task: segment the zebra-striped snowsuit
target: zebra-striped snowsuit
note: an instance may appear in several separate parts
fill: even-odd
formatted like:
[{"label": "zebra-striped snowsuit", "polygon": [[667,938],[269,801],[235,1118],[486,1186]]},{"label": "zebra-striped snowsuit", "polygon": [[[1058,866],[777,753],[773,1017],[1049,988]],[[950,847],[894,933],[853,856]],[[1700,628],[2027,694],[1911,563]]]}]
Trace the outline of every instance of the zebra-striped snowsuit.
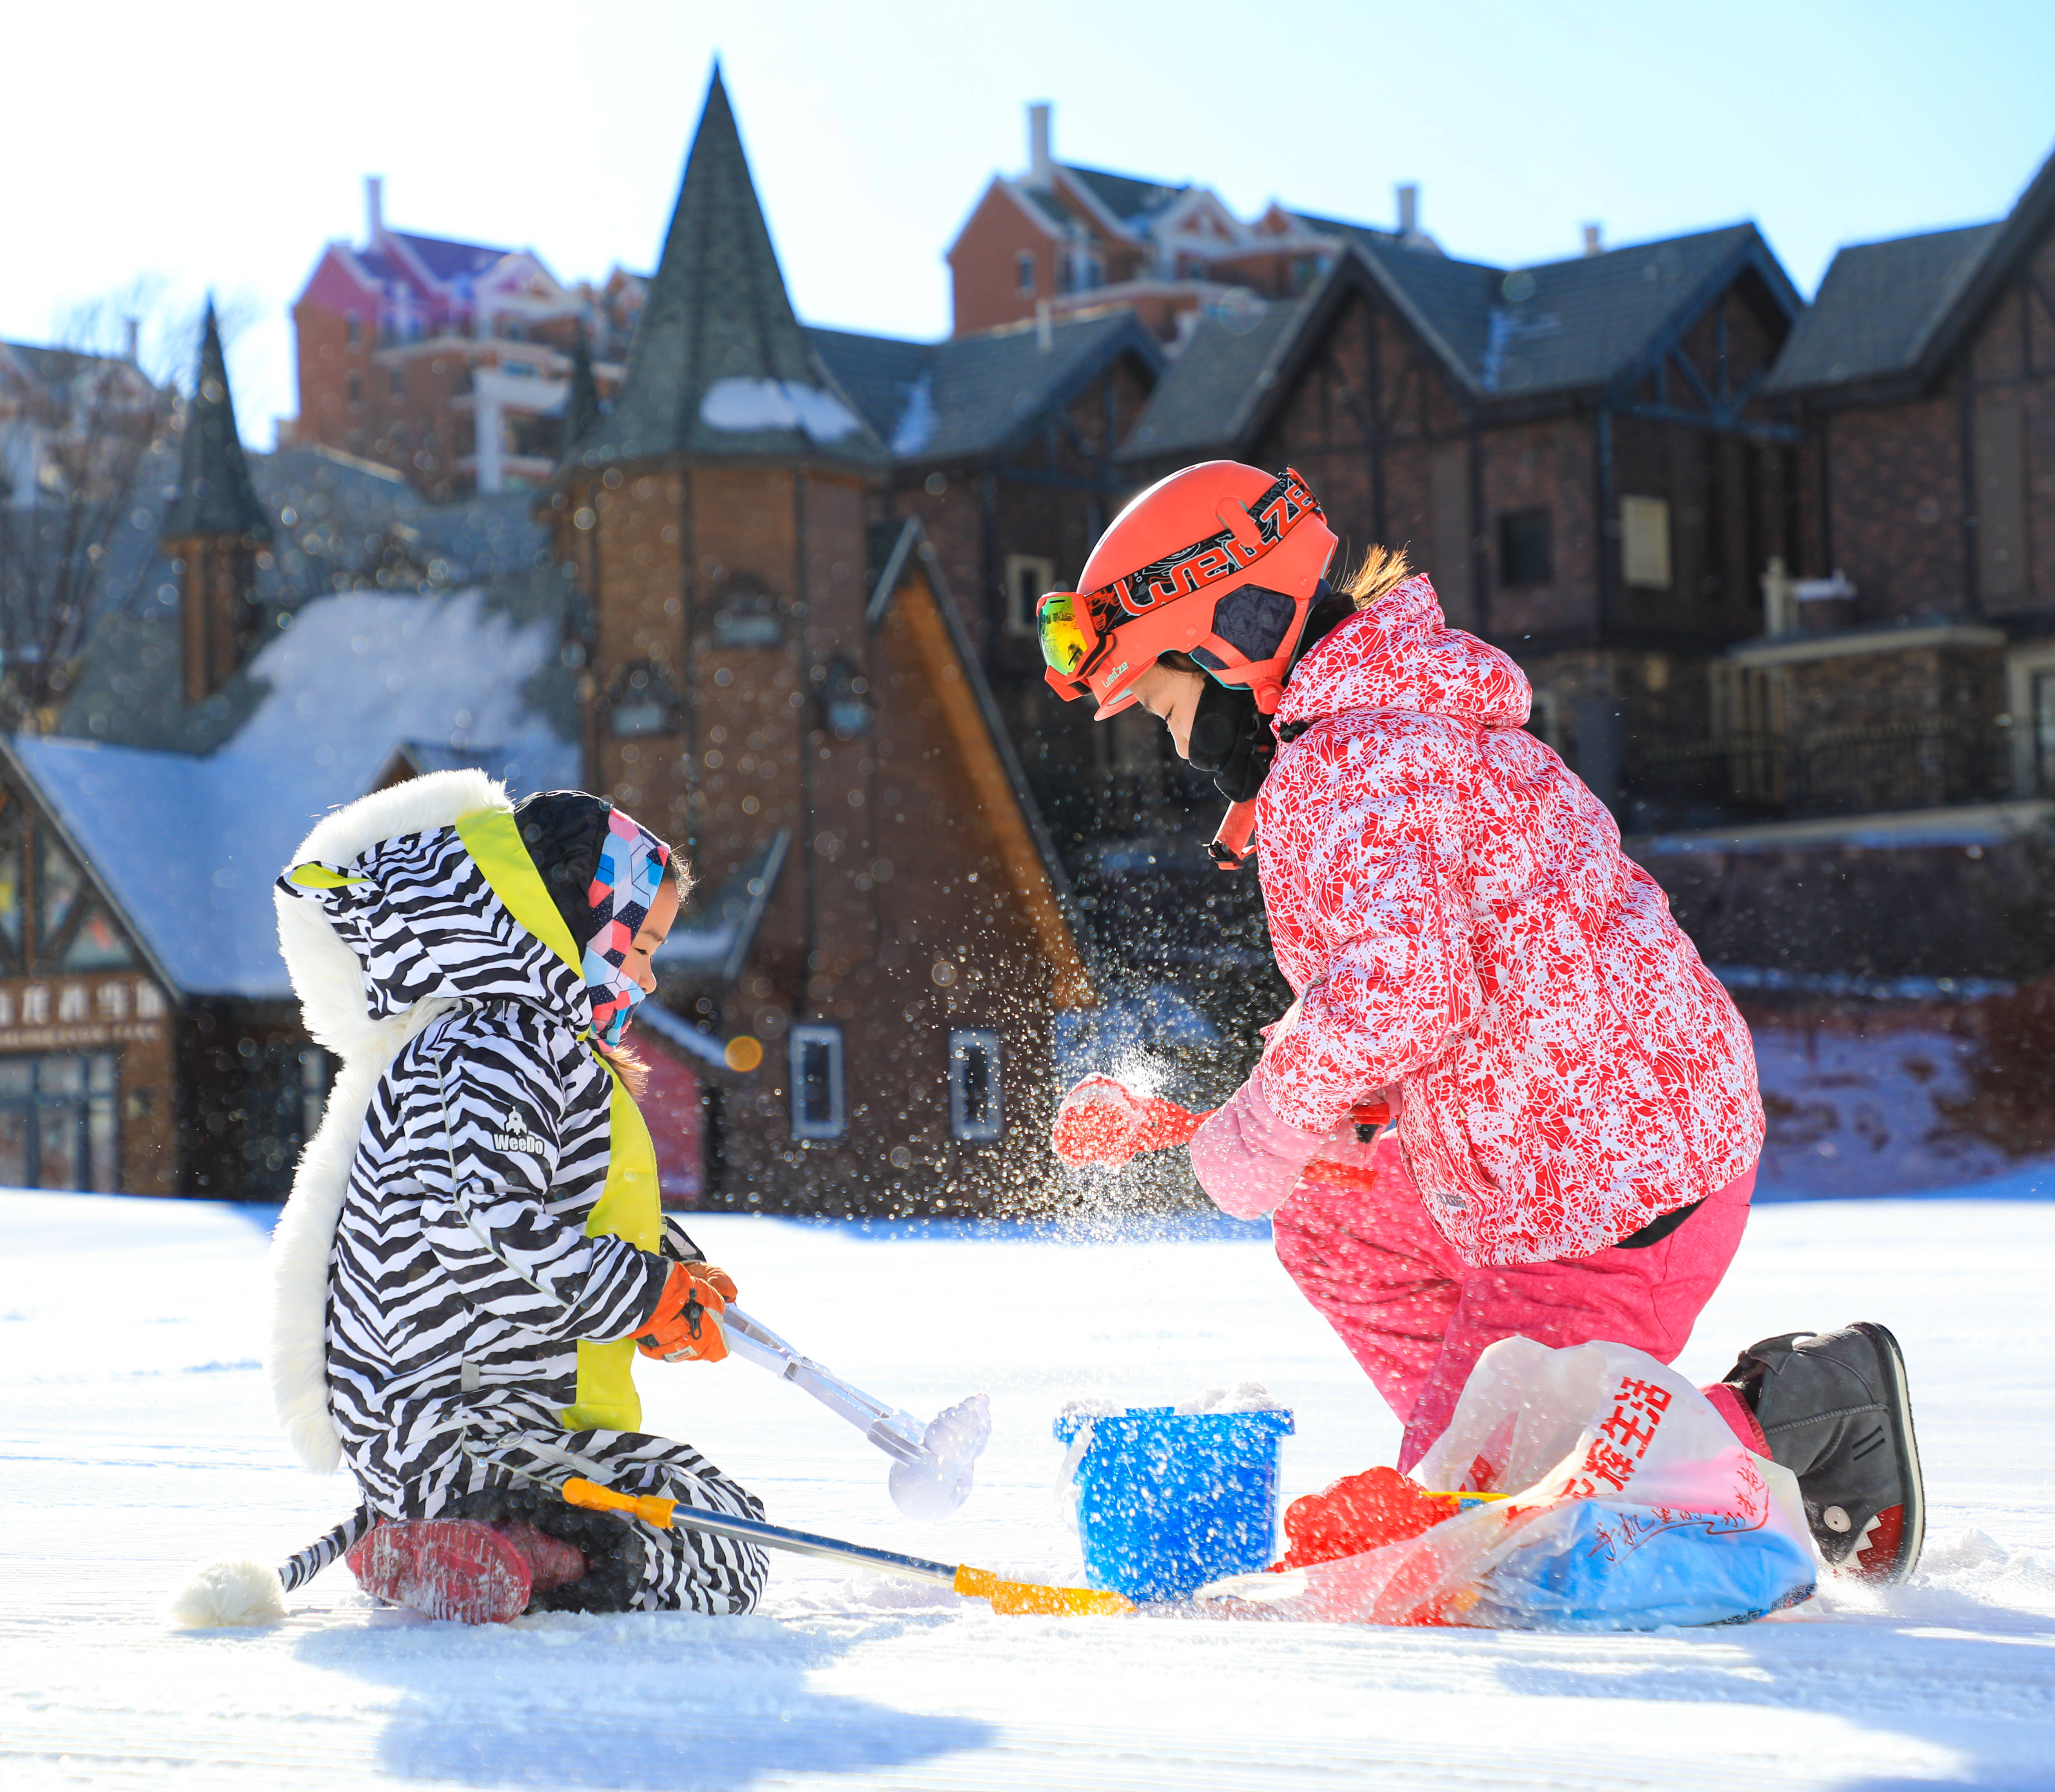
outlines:
[{"label": "zebra-striped snowsuit", "polygon": [[[742,1516],[762,1517],[760,1503],[687,1446],[632,1431],[566,1428],[579,1396],[578,1345],[630,1337],[650,1320],[672,1262],[701,1254],[674,1220],[655,1252],[585,1228],[608,1178],[612,1074],[589,1044],[590,1009],[582,977],[519,924],[452,826],[383,840],[352,861],[279,885],[295,901],[315,903],[358,963],[370,1018],[400,1015],[431,1002],[444,1010],[401,1048],[373,1090],[334,1229],[328,1266],[325,1355],[328,1411],[372,1517],[433,1517],[461,1495],[511,1479],[559,1483],[572,1474]],[[764,1556],[751,1545],[637,1525],[648,1563],[641,1606],[728,1613],[751,1609],[765,1580]]]}]

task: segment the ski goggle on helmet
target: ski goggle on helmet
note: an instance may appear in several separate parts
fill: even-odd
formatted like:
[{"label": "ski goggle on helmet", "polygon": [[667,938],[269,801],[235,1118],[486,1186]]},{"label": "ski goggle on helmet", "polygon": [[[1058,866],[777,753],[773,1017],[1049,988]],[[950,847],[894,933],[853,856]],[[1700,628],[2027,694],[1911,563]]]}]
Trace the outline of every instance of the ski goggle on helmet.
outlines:
[{"label": "ski goggle on helmet", "polygon": [[1050,686],[1067,701],[1091,695],[1102,719],[1135,703],[1134,682],[1166,652],[1185,652],[1221,685],[1248,687],[1263,714],[1274,713],[1314,596],[1339,543],[1308,486],[1294,469],[1275,476],[1242,463],[1216,460],[1186,468],[1158,482],[1134,499],[1102,534],[1079,577],[1080,591],[1048,593],[1038,605],[1037,628]]}]

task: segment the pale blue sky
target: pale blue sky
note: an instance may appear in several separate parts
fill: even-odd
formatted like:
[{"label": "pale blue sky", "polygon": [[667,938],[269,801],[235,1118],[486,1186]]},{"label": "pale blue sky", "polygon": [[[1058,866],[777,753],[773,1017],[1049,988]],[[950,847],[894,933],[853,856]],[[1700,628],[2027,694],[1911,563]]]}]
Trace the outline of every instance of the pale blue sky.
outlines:
[{"label": "pale blue sky", "polygon": [[269,447],[274,417],[294,410],[288,307],[326,240],[361,234],[363,175],[385,175],[387,219],[401,228],[534,249],[566,280],[653,262],[713,56],[720,53],[796,306],[807,321],[920,337],[948,329],[945,248],[992,172],[1025,163],[1025,103],[1051,100],[1060,158],[1215,189],[1245,216],[1275,195],[1300,208],[1389,223],[1395,182],[1421,183],[1423,222],[1450,253],[1505,262],[1573,254],[1587,220],[1619,243],[1753,218],[1808,294],[1836,246],[1999,215],[2055,144],[2055,5],[2004,0],[1800,0],[1543,7],[1529,3],[1158,5],[1153,0],[854,5],[757,0],[743,5],[359,0],[350,6],[119,0],[86,12],[47,6],[9,23],[7,100],[0,120],[0,336],[48,341],[68,308],[151,275],[183,307],[211,286],[241,321],[230,354],[245,438]]}]

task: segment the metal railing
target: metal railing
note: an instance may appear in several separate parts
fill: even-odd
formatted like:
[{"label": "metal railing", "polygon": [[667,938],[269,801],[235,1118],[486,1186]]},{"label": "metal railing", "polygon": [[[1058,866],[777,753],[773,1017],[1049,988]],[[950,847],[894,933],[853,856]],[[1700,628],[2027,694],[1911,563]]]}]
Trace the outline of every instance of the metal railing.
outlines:
[{"label": "metal railing", "polygon": [[1629,801],[1657,814],[1673,811],[1672,824],[1696,811],[1715,811],[1738,818],[1801,818],[1931,809],[2002,800],[2014,794],[2013,735],[2006,727],[1935,718],[1885,726],[1822,731],[1794,740],[1766,733],[1669,745],[1646,745],[1628,753],[1623,793]]}]

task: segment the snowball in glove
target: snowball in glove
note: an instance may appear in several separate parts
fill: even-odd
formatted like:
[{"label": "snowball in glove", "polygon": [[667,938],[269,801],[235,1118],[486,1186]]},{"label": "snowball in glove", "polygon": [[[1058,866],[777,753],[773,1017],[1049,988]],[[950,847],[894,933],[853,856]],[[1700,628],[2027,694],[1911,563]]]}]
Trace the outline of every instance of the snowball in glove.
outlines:
[{"label": "snowball in glove", "polygon": [[696,1361],[716,1363],[728,1356],[722,1317],[727,1302],[736,1297],[736,1285],[725,1272],[700,1262],[673,1264],[652,1317],[636,1341],[641,1353],[668,1361]]},{"label": "snowball in glove", "polygon": [[1162,1149],[1187,1142],[1205,1117],[1166,1100],[1138,1096],[1110,1076],[1095,1074],[1083,1078],[1064,1097],[1051,1129],[1051,1145],[1056,1154],[1067,1165],[1124,1164],[1142,1152]]}]

